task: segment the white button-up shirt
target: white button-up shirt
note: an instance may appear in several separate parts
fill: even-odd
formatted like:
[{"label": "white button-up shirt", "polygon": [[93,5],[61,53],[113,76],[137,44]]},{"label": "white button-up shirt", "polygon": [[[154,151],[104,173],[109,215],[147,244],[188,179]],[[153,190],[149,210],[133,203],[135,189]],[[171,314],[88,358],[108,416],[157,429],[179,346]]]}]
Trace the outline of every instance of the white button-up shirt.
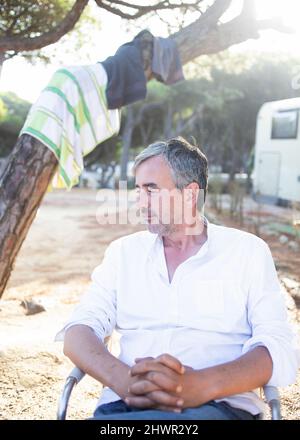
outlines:
[{"label": "white button-up shirt", "polygon": [[[207,222],[208,239],[198,252],[178,266],[170,284],[164,252],[163,242],[159,236],[146,231],[138,232],[113,241],[106,250],[103,262],[92,272],[92,283],[64,329],[80,323],[89,326],[102,341],[115,330],[120,334],[120,350],[119,359],[130,366],[134,365],[136,357],[157,356],[163,353],[168,353],[176,357],[185,365],[200,369],[231,361],[258,345],[266,346],[273,360],[273,373],[268,385],[285,386],[295,381],[298,365],[297,352],[292,343],[293,335],[287,322],[286,309],[271,254],[266,243],[254,235],[235,229],[215,225]],[[264,405],[255,390],[221,399],[234,407],[240,408],[256,414],[264,410]],[[107,403],[121,398],[111,389],[104,387],[99,404]]]}]

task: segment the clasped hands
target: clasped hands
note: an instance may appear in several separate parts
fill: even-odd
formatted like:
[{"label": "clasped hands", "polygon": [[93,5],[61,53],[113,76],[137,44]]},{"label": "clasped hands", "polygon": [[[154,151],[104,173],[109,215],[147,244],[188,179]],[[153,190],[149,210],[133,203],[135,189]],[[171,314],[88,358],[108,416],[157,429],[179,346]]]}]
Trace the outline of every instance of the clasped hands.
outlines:
[{"label": "clasped hands", "polygon": [[181,412],[183,408],[198,406],[198,403],[193,396],[193,386],[196,372],[190,367],[182,365],[180,361],[174,357],[168,354],[163,354],[155,358],[148,357],[135,359],[136,363],[128,372],[129,377],[127,394],[124,399],[127,404],[136,408],[153,409],[158,409],[168,411]]}]

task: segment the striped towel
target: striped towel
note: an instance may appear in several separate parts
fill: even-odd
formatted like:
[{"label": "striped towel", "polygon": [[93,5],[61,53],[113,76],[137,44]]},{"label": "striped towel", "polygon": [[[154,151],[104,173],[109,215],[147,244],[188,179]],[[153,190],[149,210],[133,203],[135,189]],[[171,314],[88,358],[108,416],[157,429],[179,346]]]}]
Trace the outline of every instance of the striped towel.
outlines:
[{"label": "striped towel", "polygon": [[84,167],[83,162],[83,157],[90,152],[100,143],[119,132],[120,124],[120,113],[118,109],[108,111],[105,92],[107,80],[107,75],[103,66],[99,63],[94,65],[82,66],[75,66],[63,68],[55,72],[46,88],[41,93],[37,101],[32,107],[20,134],[26,133],[36,138],[54,153],[59,163],[58,170],[52,183],[54,187],[70,189],[74,185],[78,183],[79,177]]}]

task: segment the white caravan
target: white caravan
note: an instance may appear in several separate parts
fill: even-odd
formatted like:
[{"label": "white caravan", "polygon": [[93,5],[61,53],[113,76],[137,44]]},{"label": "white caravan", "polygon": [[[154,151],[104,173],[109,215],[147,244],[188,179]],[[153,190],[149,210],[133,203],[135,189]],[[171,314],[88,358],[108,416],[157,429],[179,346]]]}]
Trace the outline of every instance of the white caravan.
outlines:
[{"label": "white caravan", "polygon": [[255,197],[260,199],[261,201],[285,205],[293,201],[300,202],[300,126],[299,122],[300,104],[300,98],[289,99],[265,103],[261,108],[258,114],[257,119],[255,151],[255,161],[253,177],[253,187]]}]

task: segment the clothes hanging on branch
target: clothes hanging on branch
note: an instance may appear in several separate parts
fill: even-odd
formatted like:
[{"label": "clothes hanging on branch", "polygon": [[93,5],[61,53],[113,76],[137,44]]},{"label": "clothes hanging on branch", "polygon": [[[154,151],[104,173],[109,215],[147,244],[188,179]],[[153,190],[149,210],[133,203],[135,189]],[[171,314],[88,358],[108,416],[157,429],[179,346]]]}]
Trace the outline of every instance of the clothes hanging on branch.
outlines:
[{"label": "clothes hanging on branch", "polygon": [[83,157],[93,150],[98,144],[118,133],[120,126],[120,110],[108,110],[105,92],[107,81],[107,73],[100,63],[92,65],[65,67],[55,72],[46,88],[42,91],[37,101],[32,107],[20,134],[26,133],[36,138],[54,153],[59,163],[58,170],[52,182],[52,187],[69,188],[78,183],[79,177],[84,167],[83,162]]}]

